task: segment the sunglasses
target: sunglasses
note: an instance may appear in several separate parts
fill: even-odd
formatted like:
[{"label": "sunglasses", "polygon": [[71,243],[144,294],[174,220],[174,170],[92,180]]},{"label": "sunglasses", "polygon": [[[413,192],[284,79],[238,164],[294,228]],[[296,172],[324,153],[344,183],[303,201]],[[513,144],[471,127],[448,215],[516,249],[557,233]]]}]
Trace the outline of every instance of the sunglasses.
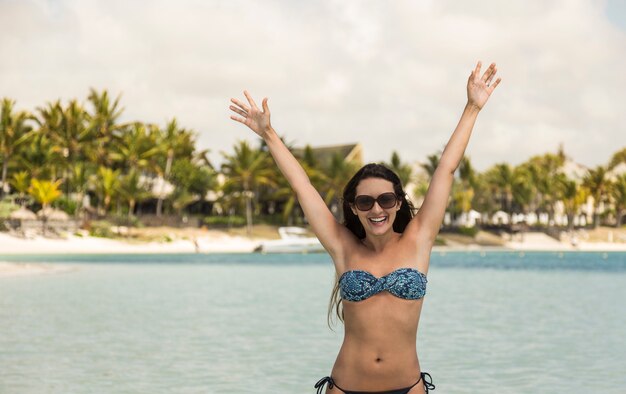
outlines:
[{"label": "sunglasses", "polygon": [[398,198],[395,193],[391,192],[381,193],[377,198],[367,195],[360,195],[355,198],[354,203],[357,209],[361,211],[368,211],[373,207],[375,202],[377,202],[381,208],[386,209],[392,208],[397,204]]}]

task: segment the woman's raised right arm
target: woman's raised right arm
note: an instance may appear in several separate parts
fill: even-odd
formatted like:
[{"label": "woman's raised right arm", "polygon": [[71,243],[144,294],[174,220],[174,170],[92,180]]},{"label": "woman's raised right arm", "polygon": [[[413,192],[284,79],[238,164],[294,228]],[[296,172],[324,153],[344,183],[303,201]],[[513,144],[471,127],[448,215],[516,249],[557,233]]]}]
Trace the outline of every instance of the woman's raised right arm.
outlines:
[{"label": "woman's raised right arm", "polygon": [[249,106],[236,99],[231,99],[230,109],[241,116],[231,116],[232,119],[247,126],[265,140],[270,152],[279,168],[288,181],[295,192],[306,217],[317,237],[336,263],[343,261],[343,252],[347,243],[351,241],[354,236],[349,230],[335,219],[318,192],[311,183],[306,173],[297,160],[281,140],[270,124],[270,113],[266,97],[262,102],[262,110],[260,110],[248,92],[244,90]]}]

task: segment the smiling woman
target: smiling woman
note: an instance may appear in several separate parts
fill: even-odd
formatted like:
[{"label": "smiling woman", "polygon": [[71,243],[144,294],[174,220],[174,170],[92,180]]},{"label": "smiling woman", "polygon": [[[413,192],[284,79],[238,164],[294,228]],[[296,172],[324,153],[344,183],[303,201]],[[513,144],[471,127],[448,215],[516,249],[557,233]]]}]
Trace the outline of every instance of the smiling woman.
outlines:
[{"label": "smiling woman", "polygon": [[301,206],[314,232],[333,260],[337,279],[332,293],[329,314],[335,309],[345,328],[344,340],[330,376],[324,377],[315,384],[318,394],[322,393],[326,385],[326,394],[351,393],[407,394],[426,393],[435,388],[429,374],[421,370],[416,351],[416,338],[426,287],[430,253],[443,218],[455,171],[461,160],[478,114],[501,79],[494,79],[497,70],[494,62],[481,76],[479,62],[468,78],[467,89],[468,100],[460,120],[443,153],[421,208],[417,214],[407,199],[399,177],[393,171],[380,164],[368,164],[359,170],[345,186],[342,205],[345,223],[338,223],[296,159],[283,143],[271,125],[267,98],[263,99],[260,110],[248,92],[244,91],[248,104],[233,98],[230,108],[235,114],[230,118],[245,125],[264,139],[278,166],[296,193]]}]

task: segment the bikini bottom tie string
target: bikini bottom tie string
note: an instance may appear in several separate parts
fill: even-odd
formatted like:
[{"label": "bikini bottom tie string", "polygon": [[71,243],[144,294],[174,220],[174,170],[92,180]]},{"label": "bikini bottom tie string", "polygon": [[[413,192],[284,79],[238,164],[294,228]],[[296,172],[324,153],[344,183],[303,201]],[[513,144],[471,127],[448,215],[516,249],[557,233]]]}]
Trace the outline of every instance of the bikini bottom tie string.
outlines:
[{"label": "bikini bottom tie string", "polygon": [[[421,375],[423,381],[425,392],[427,394],[429,393],[429,390],[433,390],[435,389],[435,385],[432,382],[432,378],[430,374],[426,372],[422,372]],[[428,377],[428,381],[427,382],[426,377]]]},{"label": "bikini bottom tie string", "polygon": [[334,381],[330,376],[326,376],[318,381],[314,386],[317,390],[316,394],[323,394],[324,387],[327,383],[328,384],[328,388],[331,389],[335,386]]}]

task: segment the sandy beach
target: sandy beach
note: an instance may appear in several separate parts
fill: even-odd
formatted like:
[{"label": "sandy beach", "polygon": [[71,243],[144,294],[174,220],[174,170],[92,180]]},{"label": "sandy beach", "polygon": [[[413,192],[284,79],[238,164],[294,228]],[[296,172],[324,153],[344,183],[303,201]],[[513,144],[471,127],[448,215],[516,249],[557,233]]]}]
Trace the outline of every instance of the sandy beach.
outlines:
[{"label": "sandy beach", "polygon": [[[56,254],[123,254],[128,253],[149,254],[186,253],[250,253],[263,241],[270,238],[249,237],[229,234],[225,231],[211,230],[187,236],[174,236],[170,242],[151,242],[129,241],[88,236],[79,236],[73,235],[63,239],[53,239],[39,236],[27,239],[13,236],[6,233],[0,233],[0,255]],[[434,251],[484,251],[503,250],[536,251],[626,251],[626,242],[579,241],[575,245],[567,241],[561,242],[542,233],[524,233],[523,240],[517,238],[507,242],[503,242],[502,246],[482,246],[476,243],[462,244],[448,240],[448,246],[435,246]],[[44,274],[64,272],[63,266],[29,263],[12,263],[0,262],[0,277]]]},{"label": "sandy beach", "polygon": [[38,236],[31,238],[20,238],[4,233],[0,233],[0,255],[5,254],[52,254],[133,253],[183,253],[240,252],[251,252],[264,239],[251,239],[240,236],[234,236],[216,231],[189,239],[174,239],[168,242],[144,242],[134,241],[128,242],[121,240],[87,236],[78,236],[72,235],[62,239],[55,239]]}]

